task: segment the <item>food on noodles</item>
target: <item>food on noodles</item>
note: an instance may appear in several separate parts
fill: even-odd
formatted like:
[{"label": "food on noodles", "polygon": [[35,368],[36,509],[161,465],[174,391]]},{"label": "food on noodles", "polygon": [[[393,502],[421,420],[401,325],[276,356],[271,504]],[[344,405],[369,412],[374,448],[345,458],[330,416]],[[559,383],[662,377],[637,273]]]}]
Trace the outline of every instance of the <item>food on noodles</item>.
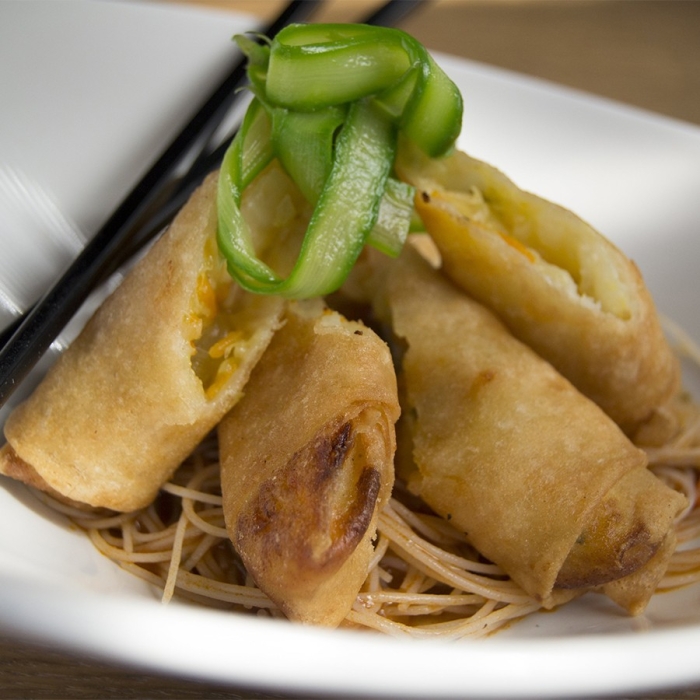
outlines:
[{"label": "food on noodles", "polygon": [[615,423],[529,348],[514,338],[493,314],[450,283],[409,246],[396,263],[381,268],[382,284],[375,303],[381,320],[390,326],[401,354],[399,369],[403,391],[402,407],[407,425],[403,428],[415,467],[403,468],[409,489],[464,533],[479,552],[498,565],[535,598],[549,608],[560,600],[559,591],[589,590],[622,578],[653,564],[655,576],[644,576],[636,590],[626,590],[627,607],[636,612],[643,608],[661,578],[673,545],[673,520],[684,506],[684,498],[648,472],[646,455],[631,444]]},{"label": "food on noodles", "polygon": [[[294,25],[267,45],[237,38],[248,57],[253,101],[217,175],[209,176],[169,229],[95,316],[29,400],[14,411],[6,424],[0,471],[39,488],[38,497],[83,527],[98,550],[162,590],[164,602],[175,595],[207,605],[328,625],[368,628],[400,636],[456,638],[488,634],[511,621],[589,591],[601,591],[634,614],[642,610],[652,592],[700,581],[700,511],[697,507],[697,471],[700,467],[700,409],[678,389],[678,367],[661,334],[651,301],[632,263],[571,214],[518,190],[493,169],[452,150],[461,124],[462,96],[421,45],[402,32],[349,25]],[[430,268],[405,242],[414,218],[414,185],[418,187],[417,208],[441,253]],[[373,304],[380,333],[389,325],[397,369],[391,368],[387,346],[367,326],[325,308],[321,297],[359,317]],[[520,341],[444,274],[502,315]],[[396,481],[392,488],[397,394],[401,400]],[[542,354],[608,414],[582,395],[536,352]],[[376,261],[375,250],[397,259]]]},{"label": "food on noodles", "polygon": [[[483,560],[464,535],[406,492],[399,480],[390,501],[379,516],[377,540],[365,583],[342,627],[369,629],[398,637],[454,639],[486,636],[542,607],[496,566]],[[176,596],[182,600],[245,614],[281,617],[283,612],[253,583],[230,544],[224,522],[220,484],[219,453],[214,433],[197,448],[149,507],[130,514],[117,514],[97,509],[87,512],[57,501],[38,491],[39,498],[83,528],[97,549],[134,575],[161,589],[164,602]],[[686,495],[689,504],[676,523],[677,548],[657,589],[662,592],[700,583],[700,513],[698,507],[697,473],[700,468],[700,408],[685,398],[670,407],[682,428],[665,447],[647,449],[652,469],[664,481]],[[700,350],[682,340],[679,350],[692,352],[700,368]]]},{"label": "food on noodles", "polygon": [[246,381],[279,324],[284,302],[277,298],[249,294],[231,281],[216,247],[216,177],[210,177],[184,208],[167,231],[103,305],[25,403],[12,412],[4,427],[7,443],[0,454],[0,472],[50,490],[72,500],[125,512],[150,504],[163,483],[239,398]]},{"label": "food on noodles", "polygon": [[548,360],[581,391],[600,405],[629,434],[633,434],[678,392],[679,367],[665,339],[652,300],[636,266],[610,242],[569,211],[519,189],[496,169],[459,151],[444,159],[429,159],[412,147],[401,149],[397,166],[402,177],[419,189],[415,206],[441,254],[445,273],[463,289],[498,314],[514,334]]},{"label": "food on noodles", "polygon": [[229,535],[249,574],[290,619],[336,627],[348,614],[367,573],[380,509],[389,501],[394,481],[395,423],[399,413],[395,374],[387,345],[368,328],[327,309],[319,300],[294,303],[246,386],[245,396],[219,425],[223,506]]}]

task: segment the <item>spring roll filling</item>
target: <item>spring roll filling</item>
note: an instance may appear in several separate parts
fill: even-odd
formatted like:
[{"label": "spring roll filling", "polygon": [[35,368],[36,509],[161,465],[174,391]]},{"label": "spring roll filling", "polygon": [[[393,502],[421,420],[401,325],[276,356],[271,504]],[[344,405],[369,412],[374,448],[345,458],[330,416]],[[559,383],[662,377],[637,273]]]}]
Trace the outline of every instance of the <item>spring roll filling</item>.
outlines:
[{"label": "spring roll filling", "polygon": [[[192,311],[185,320],[186,334],[192,345],[192,368],[201,381],[208,399],[212,400],[235,372],[249,348],[255,346],[259,298],[243,291],[231,278],[214,236],[205,243],[205,263],[199,275],[192,301]],[[242,209],[246,220],[250,224],[256,252],[270,264],[286,273],[296,257],[303,232],[310,216],[309,207],[294,184],[275,159],[256,179],[243,195]]]},{"label": "spring roll filling", "polygon": [[[193,370],[202,383],[207,399],[213,400],[235,372],[249,349],[256,345],[260,307],[266,303],[257,296],[247,293],[233,281],[228,272],[225,260],[219,251],[215,234],[206,239],[203,262],[192,297],[191,308],[184,321],[185,337],[191,344]],[[308,207],[295,186],[275,160],[256,179],[244,195],[242,207],[246,219],[250,225],[257,253],[285,270],[294,258],[301,234],[309,217]]]},{"label": "spring roll filling", "polygon": [[629,300],[614,270],[601,259],[575,245],[563,245],[561,234],[537,219],[535,210],[527,202],[499,196],[498,192],[489,192],[473,183],[466,191],[449,191],[434,187],[419,194],[423,203],[443,209],[454,220],[450,223],[457,229],[471,222],[478,224],[481,230],[497,235],[508,245],[523,255],[530,263],[538,265],[541,273],[557,287],[579,297],[581,303],[612,314],[624,321],[631,317]]}]

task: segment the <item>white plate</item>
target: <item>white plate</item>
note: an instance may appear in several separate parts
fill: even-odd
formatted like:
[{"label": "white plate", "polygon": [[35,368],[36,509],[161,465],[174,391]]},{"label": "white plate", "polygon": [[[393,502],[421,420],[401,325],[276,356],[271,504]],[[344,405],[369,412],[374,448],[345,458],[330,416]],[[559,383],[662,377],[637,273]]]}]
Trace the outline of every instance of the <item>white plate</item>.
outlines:
[{"label": "white plate", "polygon": [[[628,619],[598,596],[589,596],[555,613],[534,616],[489,640],[448,644],[401,642],[371,634],[324,631],[173,604],[164,608],[153,591],[96,553],[83,535],[40,508],[20,485],[3,480],[0,496],[0,628],[152,669],[220,682],[272,690],[442,697],[581,697],[700,684],[700,586],[656,598],[643,618]],[[231,34],[251,27],[246,16],[104,1],[100,2],[0,2],[0,165],[14,167],[55,197],[66,217],[88,232],[95,229],[187,118],[192,105],[217,81],[232,54]],[[520,185],[574,209],[628,252],[642,269],[661,309],[700,338],[695,302],[700,296],[700,207],[700,129],[458,59],[438,57],[464,92],[466,107],[462,148],[500,167]],[[15,256],[20,270],[34,270],[37,254],[25,254],[18,230],[0,229],[1,256]]]}]

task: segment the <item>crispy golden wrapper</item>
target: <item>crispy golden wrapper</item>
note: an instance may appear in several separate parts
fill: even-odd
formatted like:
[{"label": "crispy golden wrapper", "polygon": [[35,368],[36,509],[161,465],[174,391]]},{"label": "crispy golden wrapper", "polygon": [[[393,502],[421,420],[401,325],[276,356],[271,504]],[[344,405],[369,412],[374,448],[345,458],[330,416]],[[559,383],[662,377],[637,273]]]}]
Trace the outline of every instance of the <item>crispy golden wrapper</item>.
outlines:
[{"label": "crispy golden wrapper", "polygon": [[253,578],[291,620],[336,627],[347,614],[367,574],[379,510],[388,499],[393,485],[394,425],[399,413],[395,374],[387,345],[362,323],[350,322],[317,301],[292,304],[283,325],[250,378],[244,397],[219,425],[222,489],[227,527],[231,540]]},{"label": "crispy golden wrapper", "polygon": [[[279,299],[247,294],[230,280],[216,244],[216,174],[211,175],[183,208],[171,226],[93,316],[71,347],[64,353],[32,395],[11,414],[4,429],[8,443],[0,452],[0,471],[71,500],[127,512],[147,505],[180,463],[239,399],[244,385],[280,323],[285,303]],[[259,211],[255,225],[259,239],[303,224],[291,191],[280,193],[278,172],[271,168],[250,190],[253,207]],[[266,208],[254,207],[258,196],[264,196]]]},{"label": "crispy golden wrapper", "polygon": [[398,165],[400,176],[417,187],[416,207],[441,254],[445,273],[468,294],[494,311],[518,338],[527,343],[609,414],[631,436],[679,389],[679,366],[662,332],[653,301],[636,266],[616,247],[572,212],[519,189],[498,170],[459,151],[444,159],[432,160],[407,147]]},{"label": "crispy golden wrapper", "polygon": [[[398,348],[404,350],[401,362],[402,409],[400,437],[410,439],[414,467],[405,471],[410,489],[454,525],[466,532],[474,546],[547,607],[559,602],[558,592],[589,590],[640,571],[663,549],[666,564],[674,519],[685,499],[648,472],[646,458],[599,407],[581,394],[548,363],[511,335],[492,313],[459,290],[408,246],[397,262],[387,268],[376,306],[378,316],[391,326]],[[628,609],[639,612],[653,592],[657,578],[638,576],[618,598]],[[659,577],[664,570],[657,557],[654,565]]]}]

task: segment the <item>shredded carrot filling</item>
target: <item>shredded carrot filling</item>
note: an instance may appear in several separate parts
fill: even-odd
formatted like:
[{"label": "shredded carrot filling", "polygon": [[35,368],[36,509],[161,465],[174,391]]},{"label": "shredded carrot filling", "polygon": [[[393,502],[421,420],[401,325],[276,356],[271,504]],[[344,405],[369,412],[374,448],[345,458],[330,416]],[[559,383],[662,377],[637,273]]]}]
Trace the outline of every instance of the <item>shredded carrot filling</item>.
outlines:
[{"label": "shredded carrot filling", "polygon": [[530,249],[514,237],[499,231],[498,233],[505,242],[526,257],[532,263],[536,262],[536,257]]},{"label": "shredded carrot filling", "polygon": [[232,376],[238,367],[238,363],[233,356],[222,361],[218,366],[215,378],[211,384],[206,388],[205,393],[206,397],[211,400],[216,396]]},{"label": "shredded carrot filling", "polygon": [[217,297],[213,283],[207,271],[201,271],[197,280],[197,287],[196,294],[201,312],[205,320],[213,319],[216,315],[218,308]]},{"label": "shredded carrot filling", "polygon": [[225,270],[225,266],[215,246],[215,241],[208,241],[205,245],[204,265],[197,278],[192,300],[192,310],[184,317],[186,332],[192,347],[192,368],[202,383],[207,399],[214,399],[234,374],[239,364],[239,359],[250,337],[241,326],[245,327],[245,319],[236,315],[232,310],[238,291]]},{"label": "shredded carrot filling", "polygon": [[209,349],[209,356],[212,358],[228,358],[231,353],[239,342],[244,338],[243,333],[239,330],[235,330],[229,332],[226,336],[212,345]]},{"label": "shredded carrot filling", "polygon": [[[533,264],[537,259],[535,253],[518,239],[507,232],[485,201],[481,192],[474,187],[468,192],[444,192],[437,190],[430,192],[430,198],[438,202],[443,202],[455,208],[459,214],[469,220],[473,220],[496,233],[501,237],[504,242],[523,255]],[[458,229],[462,227],[460,220],[450,216],[453,225]]]}]

